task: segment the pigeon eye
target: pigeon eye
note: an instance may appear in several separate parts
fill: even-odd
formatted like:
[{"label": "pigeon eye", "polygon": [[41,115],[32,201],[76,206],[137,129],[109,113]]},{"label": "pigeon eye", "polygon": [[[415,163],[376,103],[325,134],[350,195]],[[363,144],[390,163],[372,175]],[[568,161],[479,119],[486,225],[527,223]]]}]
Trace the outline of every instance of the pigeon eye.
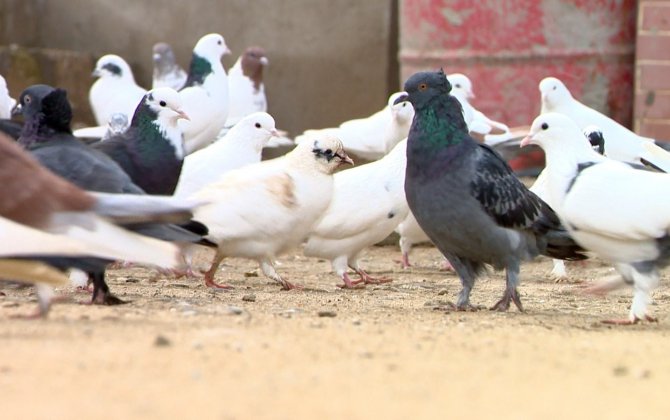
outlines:
[{"label": "pigeon eye", "polygon": [[461,88],[461,85],[460,84],[456,84],[455,87],[460,88]]},{"label": "pigeon eye", "polygon": [[218,40],[217,43],[218,45],[222,45],[222,41],[220,40]]},{"label": "pigeon eye", "polygon": [[546,123],[542,123],[541,128],[543,130],[547,130],[549,127],[547,123],[545,122]]},{"label": "pigeon eye", "polygon": [[330,155],[332,154],[332,150],[331,149],[327,149],[325,152],[326,155]]},{"label": "pigeon eye", "polygon": [[159,102],[159,103],[161,107],[165,107],[167,105],[166,102],[167,101],[163,101],[163,100]]},{"label": "pigeon eye", "polygon": [[29,96],[25,96],[24,98],[24,102],[25,104],[29,104],[31,101],[31,97]]},{"label": "pigeon eye", "polygon": [[556,90],[557,88],[557,86],[553,86],[552,89],[552,90]]},{"label": "pigeon eye", "polygon": [[421,91],[425,91],[428,87],[429,86],[425,83],[421,83],[418,87],[419,90]]},{"label": "pigeon eye", "polygon": [[255,127],[260,129],[261,128],[261,124],[257,122],[256,124],[255,122]]}]

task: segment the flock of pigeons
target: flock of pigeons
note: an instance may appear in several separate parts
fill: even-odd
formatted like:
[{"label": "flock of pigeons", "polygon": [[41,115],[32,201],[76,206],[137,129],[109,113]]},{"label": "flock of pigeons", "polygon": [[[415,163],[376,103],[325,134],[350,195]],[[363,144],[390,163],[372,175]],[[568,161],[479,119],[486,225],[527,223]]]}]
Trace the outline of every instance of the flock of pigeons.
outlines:
[{"label": "flock of pigeons", "polygon": [[[541,254],[555,259],[554,275],[566,275],[562,260],[582,260],[591,252],[612,263],[620,275],[592,287],[593,292],[606,292],[629,282],[635,290],[629,317],[616,323],[655,320],[648,311],[651,293],[659,282],[659,271],[670,255],[670,202],[669,179],[670,153],[574,99],[561,80],[546,77],[539,85],[543,106],[526,139],[515,138],[506,125],[489,119],[468,102],[474,97],[471,81],[464,75],[422,71],[408,78],[403,91],[391,95],[385,108],[369,117],[345,122],[337,127],[306,131],[292,141],[279,131],[267,110],[262,75],[268,60],[262,48],[248,48],[227,73],[220,60],[229,50],[221,34],[207,34],[196,43],[188,72],[179,67],[168,44],[154,45],[154,80],[149,92],[136,84],[129,65],[118,55],[104,55],[97,62],[89,98],[98,126],[71,131],[72,111],[65,90],[45,85],[30,85],[14,102],[0,76],[0,128],[20,125],[0,137],[0,180],[5,186],[0,206],[0,231],[5,239],[0,247],[0,275],[4,278],[36,283],[40,315],[47,314],[55,286],[67,283],[66,270],[83,272],[93,286],[92,303],[115,304],[124,302],[111,292],[104,278],[108,265],[118,260],[147,265],[179,275],[194,275],[193,254],[199,246],[214,248],[214,258],[204,276],[206,287],[230,288],[215,281],[217,269],[226,256],[255,259],[263,273],[286,289],[300,288],[276,272],[275,258],[303,244],[304,255],[330,260],[345,289],[392,281],[370,276],[359,263],[361,252],[396,231],[400,234],[403,267],[409,266],[409,252],[414,243],[432,241],[458,275],[463,287],[454,306],[459,310],[480,309],[469,298],[476,279],[489,265],[506,271],[506,290],[492,309],[507,310],[512,303],[523,310],[518,288],[520,264]],[[493,147],[512,144],[535,144],[546,150],[547,166],[531,190],[523,185]],[[261,161],[262,148],[290,144],[294,148],[282,157]],[[340,171],[354,163],[348,153],[373,162]],[[23,115],[22,124],[10,120],[10,112]],[[590,124],[599,129],[583,134]]]}]

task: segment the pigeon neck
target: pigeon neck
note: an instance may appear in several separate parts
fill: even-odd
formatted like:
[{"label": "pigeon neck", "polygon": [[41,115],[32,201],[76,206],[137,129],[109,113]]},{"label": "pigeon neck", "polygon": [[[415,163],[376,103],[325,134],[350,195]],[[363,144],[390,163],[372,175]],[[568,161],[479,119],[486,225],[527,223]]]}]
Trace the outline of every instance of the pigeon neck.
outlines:
[{"label": "pigeon neck", "polygon": [[160,120],[158,113],[145,104],[142,104],[135,114],[133,118],[131,126],[136,130],[137,152],[142,155],[150,156],[167,155],[172,154],[174,159],[182,161],[185,156],[181,131],[176,124],[171,124],[167,121]]},{"label": "pigeon neck", "polygon": [[208,76],[219,73],[225,73],[219,59],[218,61],[213,62],[204,57],[194,53],[192,58],[186,83],[184,87],[202,86],[205,83]]},{"label": "pigeon neck", "polygon": [[55,135],[61,133],[71,134],[69,127],[64,127],[60,129],[53,128],[44,121],[45,116],[41,113],[39,113],[33,117],[26,120],[22,129],[18,142],[25,148],[30,148],[47,142]]},{"label": "pigeon neck", "polygon": [[462,113],[462,107],[456,98],[449,96],[446,101],[431,101],[434,102],[416,110],[415,116],[413,124],[418,126],[422,133],[422,141],[425,147],[436,150],[459,144],[468,138],[468,131]]}]

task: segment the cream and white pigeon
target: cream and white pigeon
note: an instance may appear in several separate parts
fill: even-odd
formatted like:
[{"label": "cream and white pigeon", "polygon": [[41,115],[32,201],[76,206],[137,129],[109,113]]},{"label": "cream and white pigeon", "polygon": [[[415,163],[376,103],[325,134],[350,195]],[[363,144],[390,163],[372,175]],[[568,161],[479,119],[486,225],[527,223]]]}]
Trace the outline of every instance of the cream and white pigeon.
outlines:
[{"label": "cream and white pigeon", "polygon": [[222,56],[231,52],[220,34],[212,33],[202,37],[194,47],[188,78],[180,93],[184,111],[190,116],[190,121],[184,120],[179,122],[180,127],[184,134],[185,147],[187,155],[204,147],[215,141],[218,134],[224,126],[229,114],[230,104],[228,78],[221,62]]},{"label": "cream and white pigeon", "polygon": [[654,139],[638,135],[607,116],[583,104],[574,98],[563,82],[554,77],[547,77],[540,82],[539,87],[542,103],[541,114],[556,112],[567,115],[577,123],[581,130],[590,125],[596,125],[602,132],[605,139],[605,155],[613,159],[626,162],[649,164],[665,172],[670,172],[670,153],[654,144]]},{"label": "cream and white pigeon", "polygon": [[163,42],[155,43],[152,49],[153,70],[152,89],[160,87],[169,87],[173,89],[178,90],[182,88],[186,82],[188,75],[186,71],[177,63],[174,53],[170,45]]},{"label": "cream and white pigeon", "polygon": [[206,225],[209,230],[207,240],[217,244],[216,254],[209,269],[205,275],[205,284],[211,287],[228,288],[231,286],[215,284],[214,278],[221,261],[227,257],[242,257],[256,260],[265,275],[281,284],[283,289],[296,288],[276,272],[273,263],[276,257],[299,245],[306,239],[312,227],[329,205],[333,190],[333,172],[344,163],[354,164],[337,138],[325,137],[308,143],[302,143],[289,153],[279,158],[250,165],[228,172],[215,183],[209,185],[192,196],[196,199],[211,203],[200,207],[194,212],[194,219]]},{"label": "cream and white pigeon", "polygon": [[5,79],[0,74],[0,119],[10,119],[12,110],[16,104],[16,100],[10,96]]},{"label": "cream and white pigeon", "polygon": [[295,142],[309,141],[325,134],[335,136],[341,139],[347,151],[366,160],[372,161],[379,159],[389,152],[398,142],[407,137],[414,114],[413,108],[408,102],[394,103],[397,98],[403,94],[400,92],[396,92],[390,96],[386,107],[367,118],[352,120],[342,123],[339,127],[316,130],[308,130],[296,138]]},{"label": "cream and white pigeon", "polygon": [[272,136],[277,135],[274,118],[265,112],[256,112],[245,117],[234,126],[225,136],[214,143],[187,156],[184,161],[175,194],[177,196],[187,197],[209,184],[215,182],[228,171],[261,161],[262,150]]},{"label": "cream and white pigeon", "polygon": [[[374,279],[360,267],[359,258],[364,249],[385,239],[407,215],[409,211],[404,192],[404,182],[406,162],[406,140],[402,140],[382,159],[351,169],[339,172],[334,175],[333,195],[330,204],[324,214],[311,230],[304,249],[304,255],[330,260],[333,270],[344,281],[343,288],[352,288],[361,283],[373,284],[391,281],[385,278]],[[360,276],[360,280],[352,281],[347,272],[350,267]]]},{"label": "cream and white pigeon", "polygon": [[147,91],[136,83],[131,69],[127,62],[118,55],[109,54],[100,58],[97,62],[92,76],[98,77],[89,90],[89,101],[98,126],[106,126],[114,113],[122,113],[128,116],[132,116],[137,106]]},{"label": "cream and white pigeon", "polygon": [[243,118],[248,115],[255,112],[267,112],[267,101],[263,81],[263,70],[269,63],[268,59],[264,50],[259,47],[248,47],[228,71],[228,83],[230,91],[230,110],[226,126],[233,126]]},{"label": "cream and white pigeon", "polygon": [[[584,138],[577,124],[567,116],[558,113],[548,112],[536,118],[527,137],[522,141],[522,145],[535,144],[543,148],[546,155],[546,180],[548,194],[556,212],[570,234],[578,244],[614,265],[621,278],[598,286],[603,292],[626,283],[633,285],[634,295],[628,319],[607,321],[620,324],[629,324],[644,320],[655,321],[649,311],[652,292],[659,284],[659,269],[666,266],[670,260],[670,175],[651,171],[639,170],[629,164],[604,157],[595,152]],[[605,136],[605,150],[609,140]]]}]

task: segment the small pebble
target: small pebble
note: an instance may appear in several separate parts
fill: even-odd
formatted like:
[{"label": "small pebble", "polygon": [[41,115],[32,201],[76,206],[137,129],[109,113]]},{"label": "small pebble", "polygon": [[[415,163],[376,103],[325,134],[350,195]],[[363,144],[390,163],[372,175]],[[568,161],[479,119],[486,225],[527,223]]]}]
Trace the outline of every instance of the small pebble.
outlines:
[{"label": "small pebble", "polygon": [[139,280],[134,278],[128,278],[124,281],[127,283],[139,283]]},{"label": "small pebble", "polygon": [[249,271],[251,272],[246,272],[244,273],[244,277],[248,278],[253,277],[258,277],[258,273],[255,271]]},{"label": "small pebble", "polygon": [[627,367],[625,366],[618,366],[613,369],[613,374],[616,376],[623,376],[627,375],[629,371]]},{"label": "small pebble", "polygon": [[318,312],[318,316],[321,317],[336,317],[337,313],[335,311],[323,310]]},{"label": "small pebble", "polygon": [[240,315],[244,313],[244,309],[240,307],[234,306],[230,306],[227,308],[229,313],[233,315]]},{"label": "small pebble", "polygon": [[249,302],[255,302],[256,300],[256,295],[254,294],[247,294],[249,295],[245,295],[242,297],[242,301]]},{"label": "small pebble", "polygon": [[159,347],[166,347],[171,345],[171,341],[169,339],[162,335],[157,335],[154,341],[154,346]]}]

